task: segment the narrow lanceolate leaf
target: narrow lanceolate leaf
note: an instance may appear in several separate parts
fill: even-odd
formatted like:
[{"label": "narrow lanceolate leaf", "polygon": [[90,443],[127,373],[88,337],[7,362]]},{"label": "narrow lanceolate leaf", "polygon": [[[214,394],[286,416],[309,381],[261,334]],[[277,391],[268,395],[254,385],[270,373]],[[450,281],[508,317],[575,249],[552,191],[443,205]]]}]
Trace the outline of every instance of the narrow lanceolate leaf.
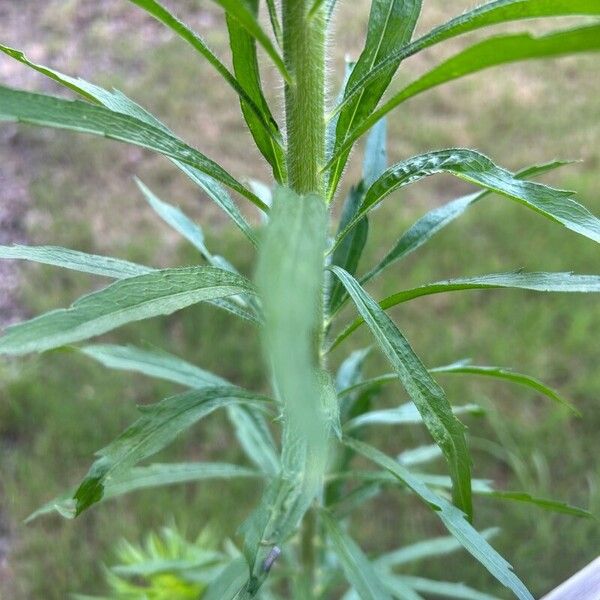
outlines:
[{"label": "narrow lanceolate leaf", "polygon": [[366,140],[363,162],[363,179],[365,190],[367,189],[384,173],[388,166],[387,145],[387,120],[384,118],[373,127]]},{"label": "narrow lanceolate leaf", "polygon": [[[365,46],[346,84],[344,96],[350,90],[377,64],[385,60],[410,41],[421,9],[421,0],[374,0],[371,9]],[[343,152],[338,152],[346,140],[347,135],[366,119],[375,109],[388,86],[394,73],[400,64],[400,60],[391,62],[388,67],[380,72],[378,77],[372,80],[349,102],[339,114],[336,127],[334,154],[338,154],[336,161],[332,164],[329,176],[329,198],[333,197],[348,158],[350,148],[346,148]]]},{"label": "narrow lanceolate leaf", "polygon": [[327,211],[324,201],[316,195],[299,196],[289,189],[280,188],[275,191],[273,207],[261,249],[257,277],[265,314],[265,346],[277,396],[281,402],[283,415],[282,476],[271,483],[257,508],[243,526],[245,554],[255,581],[262,582],[268,573],[261,571],[261,562],[270,550],[264,543],[281,545],[294,530],[320,488],[327,460],[328,419],[325,410],[315,348],[315,338],[321,324],[320,309],[323,281],[323,259],[326,239]]},{"label": "narrow lanceolate leaf", "polygon": [[15,90],[0,86],[0,121],[12,121],[51,127],[98,135],[150,149],[197,169],[237,191],[263,210],[268,210],[258,198],[216,163],[163,129],[123,113],[117,113],[100,106],[79,101],[70,101],[50,96]]},{"label": "narrow lanceolate leaf", "polygon": [[386,590],[373,566],[360,548],[328,512],[322,511],[320,517],[324,524],[328,537],[339,560],[347,580],[356,591],[362,600],[391,600],[391,597]]},{"label": "narrow lanceolate leaf", "polygon": [[[145,350],[132,346],[123,346],[100,344],[84,346],[78,350],[109,368],[138,372],[149,376],[174,382],[187,387],[198,389],[209,387],[231,385],[228,381],[166,352]],[[245,406],[230,405],[227,409],[229,419],[234,427],[237,439],[250,460],[266,473],[273,474],[279,472],[279,460],[277,448],[262,414]]]},{"label": "narrow lanceolate leaf", "polygon": [[448,463],[453,483],[453,495],[455,504],[466,512],[470,517],[472,513],[470,457],[466,442],[464,427],[460,421],[453,415],[451,406],[442,389],[434,380],[402,334],[391,320],[376,303],[349,274],[337,267],[332,267],[333,271],[343,283],[362,317],[368,325],[380,348],[394,369],[409,395],[421,414],[424,423],[435,442],[440,446]]},{"label": "narrow lanceolate leaf", "polygon": [[[131,116],[170,133],[169,129],[155,117],[135,102],[117,90],[110,91],[79,78],[75,78],[45,66],[31,62],[22,52],[5,46],[0,45],[0,50],[6,54],[77,93],[88,100],[99,103],[112,111]],[[256,240],[251,228],[233,201],[219,183],[204,173],[189,165],[172,158],[170,160],[179,168],[197,185],[227,214],[255,246]]]},{"label": "narrow lanceolate leaf", "polygon": [[97,336],[127,323],[162,315],[167,315],[198,302],[209,301],[237,294],[254,293],[251,284],[239,275],[211,267],[190,267],[177,269],[166,269],[118,281],[100,291],[80,298],[70,308],[56,310],[8,328],[0,340],[0,354],[20,355],[30,352],[40,352]]},{"label": "narrow lanceolate leaf", "polygon": [[487,157],[475,151],[466,149],[448,149],[419,155],[400,162],[388,169],[367,191],[363,204],[351,223],[337,237],[337,245],[356,226],[359,220],[390,194],[398,189],[429,176],[441,173],[446,173],[518,202],[552,220],[596,242],[600,242],[600,220],[592,214],[583,206],[572,199],[573,192],[555,189],[545,185],[529,181],[522,181],[514,174],[496,165]]},{"label": "narrow lanceolate leaf", "polygon": [[246,562],[242,557],[238,557],[231,562],[221,573],[210,582],[202,595],[202,600],[239,600],[238,594],[245,585],[248,578],[248,566]]},{"label": "narrow lanceolate leaf", "polygon": [[[416,221],[398,240],[394,246],[377,265],[361,278],[360,283],[363,285],[379,274],[387,267],[399,260],[404,258],[422,246],[440,231],[460,216],[475,203],[492,194],[488,189],[456,199],[430,211]],[[572,163],[572,161],[553,161],[548,163],[532,166],[515,173],[516,178],[521,179],[538,175]]]},{"label": "narrow lanceolate leaf", "polygon": [[584,15],[595,16],[600,15],[600,8],[596,0],[495,0],[484,4],[453,19],[435,28],[423,36],[403,47],[380,62],[348,91],[344,100],[337,108],[338,112],[366,87],[375,80],[393,64],[415,54],[420,51],[443,41],[478,29],[505,22],[544,17],[556,17],[578,15]]},{"label": "narrow lanceolate leaf", "polygon": [[90,506],[103,498],[106,481],[123,473],[140,461],[156,453],[170,443],[179,434],[215,410],[236,403],[248,404],[256,406],[268,406],[265,398],[233,386],[221,386],[192,391],[168,398],[154,405],[141,407],[142,416],[109,445],[97,453],[98,458],[94,463],[74,495],[77,515]]},{"label": "narrow lanceolate leaf", "polygon": [[206,59],[209,63],[234,90],[260,123],[265,132],[273,138],[274,143],[279,144],[280,138],[277,125],[270,113],[254,101],[249,90],[228,69],[210,49],[199,35],[179,20],[163,6],[155,0],[128,0],[143,9],[160,22],[169,28],[176,34],[189,44]]},{"label": "narrow lanceolate leaf", "polygon": [[0,246],[0,259],[17,259],[55,266],[86,273],[118,279],[123,279],[152,272],[156,269],[127,261],[109,257],[89,254],[59,247],[47,246],[27,246],[16,245],[12,246]]},{"label": "narrow lanceolate leaf", "polygon": [[497,596],[493,596],[475,589],[462,583],[440,581],[419,577],[387,574],[383,579],[388,589],[392,591],[399,585],[406,586],[415,591],[449,600],[453,599],[462,600],[501,600]]},{"label": "narrow lanceolate leaf", "polygon": [[283,43],[283,38],[281,24],[278,13],[277,5],[276,4],[276,0],[266,0],[267,7],[270,21],[273,33],[278,44],[281,47]]},{"label": "narrow lanceolate leaf", "polygon": [[212,0],[224,9],[229,17],[236,19],[243,28],[262,46],[273,62],[287,83],[292,83],[292,80],[285,66],[283,59],[273,44],[269,37],[262,28],[252,10],[249,9],[247,5],[239,0]]},{"label": "narrow lanceolate leaf", "polygon": [[[135,467],[107,481],[104,487],[104,493],[100,501],[102,501],[143,489],[216,479],[255,478],[262,476],[257,471],[234,464],[202,462],[204,463],[184,463],[154,464],[144,467]],[[74,518],[76,514],[76,503],[73,497],[75,490],[52,500],[40,508],[27,518],[27,523],[43,515],[55,512],[66,518]]]},{"label": "narrow lanceolate leaf", "polygon": [[475,375],[500,379],[509,381],[532,389],[544,395],[565,407],[581,417],[581,413],[569,402],[560,396],[556,391],[549,387],[539,380],[531,376],[516,372],[502,367],[473,365],[468,361],[462,361],[448,365],[437,367],[429,370],[433,373],[450,374],[462,374]]},{"label": "narrow lanceolate leaf", "polygon": [[525,586],[514,573],[510,564],[493,549],[482,535],[473,528],[460,510],[432,491],[418,478],[398,463],[373,447],[358,441],[347,439],[346,444],[352,449],[383,468],[407,486],[431,508],[461,545],[479,561],[497,580],[508,588],[521,600],[533,600],[533,596],[529,592]]},{"label": "narrow lanceolate leaf", "polygon": [[[262,90],[255,38],[247,31],[237,19],[228,12],[226,18],[232,55],[232,59],[235,75],[250,97],[255,105],[260,107],[263,114],[268,115],[270,121],[274,122],[269,107]],[[274,177],[277,182],[284,183],[286,178],[285,167],[285,158],[282,146],[263,128],[262,123],[250,106],[245,100],[241,99],[241,109],[248,127],[259,150],[272,167]],[[258,14],[259,0],[238,0],[255,18]]]},{"label": "narrow lanceolate leaf", "polygon": [[383,117],[406,100],[440,85],[491,67],[524,60],[557,57],[578,53],[600,51],[600,25],[596,24],[553,33],[537,37],[530,34],[515,34],[499,36],[485,40],[470,47],[442,63],[394,95],[377,110],[365,119],[351,132],[338,153],[332,160],[332,165],[352,147],[353,143]]}]

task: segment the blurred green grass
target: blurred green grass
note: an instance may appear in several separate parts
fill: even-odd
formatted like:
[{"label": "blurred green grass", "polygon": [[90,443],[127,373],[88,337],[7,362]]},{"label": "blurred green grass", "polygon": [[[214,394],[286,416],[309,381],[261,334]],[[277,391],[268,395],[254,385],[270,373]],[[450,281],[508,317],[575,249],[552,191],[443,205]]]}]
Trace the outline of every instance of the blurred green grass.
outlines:
[{"label": "blurred green grass", "polygon": [[[208,523],[225,536],[232,536],[258,490],[248,483],[206,483],[139,493],[90,510],[74,523],[52,517],[24,527],[22,520],[39,505],[77,482],[90,464],[93,452],[107,443],[136,417],[135,404],[155,401],[178,390],[173,385],[106,370],[78,355],[58,352],[0,365],[1,506],[11,533],[10,582],[0,584],[0,592],[13,599],[63,599],[72,591],[100,591],[103,566],[121,535],[134,539],[174,518],[194,535]],[[429,366],[471,356],[479,363],[510,366],[539,377],[560,389],[585,415],[575,420],[544,398],[511,386],[459,377],[442,380],[453,403],[479,402],[488,407],[488,418],[468,420],[475,451],[475,474],[497,480],[502,487],[566,500],[600,513],[600,474],[597,459],[600,383],[600,307],[596,297],[490,291],[449,294],[411,302],[392,314]],[[600,113],[597,57],[577,57],[549,63],[510,66],[461,81],[409,102],[390,119],[391,160],[429,149],[453,146],[476,147],[512,169],[556,158],[582,158],[584,162],[544,177],[551,184],[578,190],[583,203],[599,215]],[[198,257],[155,218],[136,190],[131,178],[136,173],[163,198],[180,205],[204,226],[210,246],[251,275],[252,249],[166,161],[110,142],[21,128],[17,136],[36,152],[29,159],[33,203],[28,223],[30,240],[115,255],[160,266],[196,263]],[[267,179],[266,170],[255,152],[249,152],[233,94],[181,43],[167,38],[146,48],[143,37],[117,36],[99,18],[85,34],[92,72],[85,76],[124,89],[237,175]],[[504,199],[491,196],[372,286],[375,297],[435,279],[519,268],[598,273],[598,247]],[[503,527],[494,544],[511,560],[537,597],[596,556],[599,540],[597,523],[544,513],[532,507],[479,500],[476,525]],[[105,339],[165,348],[252,389],[265,387],[255,331],[212,308],[203,305],[162,320],[127,327]],[[439,523],[412,499],[390,491],[363,510],[354,530],[366,549],[374,553],[441,532]],[[367,269],[422,212],[469,189],[454,179],[437,177],[390,197],[372,219],[372,237],[362,264]],[[23,302],[31,314],[65,305],[100,283],[80,275],[24,265]],[[242,460],[224,417],[217,414],[179,439],[159,460]],[[481,568],[463,554],[415,566],[413,572],[468,582],[506,598]],[[356,53],[366,20],[365,1],[359,9],[341,1],[332,71],[339,72],[344,51]],[[43,39],[58,48],[67,23],[76,13],[77,2],[46,10]],[[417,428],[382,431],[375,441],[393,451],[428,442],[426,434]],[[468,7],[468,1],[426,2],[424,20],[429,26]],[[203,20],[186,4],[212,45],[225,53],[226,42],[216,10]],[[447,53],[448,49],[408,62],[398,81],[406,80]],[[93,69],[94,58],[107,53],[122,68],[113,73]],[[378,401],[384,407],[405,396],[399,387],[389,387]],[[358,174],[361,159],[358,152],[348,170],[347,183]],[[349,340],[348,348],[369,343],[363,330]],[[373,374],[387,368],[375,355],[368,365]],[[496,445],[490,448],[478,442],[490,438]],[[336,351],[333,366],[343,355]]]}]

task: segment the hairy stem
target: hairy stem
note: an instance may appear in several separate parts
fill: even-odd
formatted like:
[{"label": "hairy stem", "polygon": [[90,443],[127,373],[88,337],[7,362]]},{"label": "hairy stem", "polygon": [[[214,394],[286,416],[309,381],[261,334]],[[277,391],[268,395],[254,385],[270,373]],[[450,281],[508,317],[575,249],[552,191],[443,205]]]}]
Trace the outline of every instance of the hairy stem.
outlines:
[{"label": "hairy stem", "polygon": [[323,7],[314,14],[309,16],[309,11],[313,3],[309,0],[283,0],[282,6],[283,26],[283,47],[286,66],[293,78],[293,83],[285,86],[285,98],[287,139],[287,163],[290,188],[300,194],[315,192],[323,196],[324,189],[323,178],[320,171],[324,163],[325,153],[325,42],[326,21]]}]

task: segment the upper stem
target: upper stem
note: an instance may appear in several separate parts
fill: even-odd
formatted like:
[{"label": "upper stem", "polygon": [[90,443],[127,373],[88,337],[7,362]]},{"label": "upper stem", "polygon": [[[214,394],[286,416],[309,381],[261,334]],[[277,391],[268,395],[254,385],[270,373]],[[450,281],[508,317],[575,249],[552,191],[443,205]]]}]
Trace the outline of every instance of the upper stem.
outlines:
[{"label": "upper stem", "polygon": [[324,195],[324,181],[320,170],[324,164],[325,154],[325,43],[326,21],[323,8],[319,9],[313,16],[308,15],[314,0],[283,0],[282,5],[283,27],[283,47],[286,66],[293,78],[293,82],[285,87],[286,126],[287,132],[287,161],[289,186],[300,195],[313,192]]}]

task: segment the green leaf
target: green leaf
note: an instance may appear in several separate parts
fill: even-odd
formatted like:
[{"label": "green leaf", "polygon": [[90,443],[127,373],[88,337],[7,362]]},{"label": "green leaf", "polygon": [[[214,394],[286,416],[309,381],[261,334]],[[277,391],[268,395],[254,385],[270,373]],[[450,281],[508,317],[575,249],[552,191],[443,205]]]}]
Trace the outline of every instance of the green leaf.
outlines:
[{"label": "green leaf", "polygon": [[407,486],[431,508],[444,524],[453,536],[501,583],[512,591],[520,600],[533,600],[533,597],[512,570],[512,566],[494,550],[480,533],[473,528],[460,510],[432,491],[417,477],[392,459],[373,447],[356,440],[346,439],[346,444],[352,449],[383,468]]},{"label": "green leaf", "polygon": [[0,121],[13,121],[89,133],[128,143],[152,150],[193,167],[227,185],[247,198],[262,210],[269,210],[256,196],[235,179],[221,167],[165,130],[123,113],[118,113],[96,105],[78,101],[70,101],[50,96],[11,89],[0,86]]},{"label": "green leaf", "polygon": [[522,386],[528,387],[542,394],[567,408],[579,416],[582,414],[569,402],[560,396],[556,391],[549,387],[539,380],[531,376],[516,372],[502,367],[473,365],[466,361],[461,361],[449,365],[437,367],[429,370],[433,373],[452,374],[466,374],[477,375],[507,380]]},{"label": "green leaf", "polygon": [[[234,71],[238,80],[247,92],[255,105],[260,107],[263,114],[268,115],[270,121],[275,122],[263,93],[260,76],[255,39],[241,24],[238,20],[228,12],[226,16]],[[260,151],[272,167],[275,180],[280,183],[284,182],[286,178],[285,156],[281,144],[275,142],[269,131],[265,131],[261,121],[247,102],[241,99],[241,107],[243,115],[255,142]],[[240,4],[256,18],[258,14],[259,0],[238,0]]]},{"label": "green leaf", "polygon": [[417,465],[432,461],[442,456],[442,452],[437,445],[423,445],[403,451],[396,457],[399,463],[406,467]]},{"label": "green leaf", "polygon": [[[416,221],[398,240],[395,245],[378,264],[359,280],[362,286],[378,275],[387,267],[399,260],[404,258],[419,248],[445,227],[451,223],[460,216],[475,203],[492,194],[491,190],[484,190],[454,200],[432,210]],[[568,164],[572,164],[572,161],[554,161],[547,163],[533,166],[522,170],[515,173],[515,177],[519,179],[542,174]]]},{"label": "green leaf", "polygon": [[448,149],[419,155],[400,162],[388,169],[367,191],[363,204],[351,223],[337,237],[336,247],[361,219],[387,196],[396,190],[414,182],[435,174],[447,173],[518,202],[552,220],[596,242],[600,242],[600,220],[571,198],[573,192],[555,189],[538,183],[520,180],[512,173],[496,165],[487,157],[473,150],[461,149]]},{"label": "green leaf", "polygon": [[470,461],[470,457],[465,438],[464,426],[454,415],[443,390],[434,380],[402,334],[391,320],[376,303],[360,286],[352,276],[337,267],[332,267],[333,271],[342,282],[356,305],[359,312],[369,327],[381,350],[395,370],[400,380],[421,414],[425,425],[435,442],[440,446],[448,463],[452,477],[454,502],[470,516],[472,515]]},{"label": "green leaf", "polygon": [[435,28],[423,36],[403,47],[377,64],[347,93],[343,103],[336,108],[337,113],[366,87],[380,76],[381,72],[386,72],[390,65],[403,60],[433,45],[452,38],[478,29],[505,22],[543,17],[555,17],[575,15],[600,15],[600,8],[595,0],[495,0],[468,11]]},{"label": "green leaf", "polygon": [[[550,273],[538,272],[526,273],[518,272],[499,273],[441,281],[396,293],[380,301],[379,306],[384,310],[419,297],[441,293],[478,289],[520,289],[541,292],[568,293],[600,293],[600,276],[592,275],[578,275],[570,273]],[[331,344],[329,351],[337,346],[364,323],[364,319],[359,317],[344,329]]]},{"label": "green leaf", "polygon": [[213,300],[237,294],[254,293],[251,284],[239,275],[212,267],[190,267],[177,269],[166,269],[118,281],[104,289],[80,298],[70,308],[56,310],[8,328],[0,340],[0,354],[19,355],[31,352],[40,352],[90,338],[112,330],[124,324],[161,315],[169,315],[176,311],[199,302]]},{"label": "green leaf", "polygon": [[370,132],[366,142],[363,163],[363,178],[365,190],[367,189],[384,173],[388,166],[387,147],[387,120],[384,118],[375,125]]},{"label": "green leaf", "polygon": [[[372,0],[365,46],[346,84],[344,96],[377,64],[385,60],[410,41],[421,9],[421,0]],[[390,82],[401,61],[399,60],[391,62],[388,67],[380,72],[378,77],[370,80],[358,94],[345,104],[337,120],[334,153],[337,157],[330,167],[328,198],[333,198],[348,158],[350,149],[340,150],[348,135],[374,111]]]},{"label": "green leaf", "polygon": [[416,591],[442,598],[446,600],[454,599],[469,600],[501,600],[496,596],[492,596],[486,593],[481,592],[462,583],[439,581],[418,577],[402,575],[388,575],[383,579],[387,588],[391,591],[397,586],[407,586]]},{"label": "green leaf", "polygon": [[391,596],[387,592],[369,560],[358,546],[328,512],[322,511],[320,515],[329,539],[344,571],[347,580],[357,592],[362,600],[391,600]]},{"label": "green leaf", "polygon": [[261,45],[276,66],[283,78],[288,84],[292,84],[292,79],[285,66],[283,59],[271,41],[269,37],[264,31],[253,13],[248,6],[239,0],[212,0],[225,10],[228,16],[238,21],[241,26]]},{"label": "green leaf", "polygon": [[[349,135],[331,160],[330,165],[334,165],[337,160],[342,159],[355,141],[392,110],[407,100],[430,89],[465,76],[491,67],[524,60],[549,58],[584,52],[600,51],[600,25],[595,24],[552,33],[537,37],[530,34],[512,34],[493,37],[478,43],[462,51],[442,63],[394,95],[377,110],[364,119]],[[600,13],[596,4],[595,13]]]},{"label": "green leaf", "polygon": [[278,14],[277,6],[274,0],[266,0],[267,7],[270,21],[272,28],[273,33],[278,44],[281,48],[283,42],[283,38],[280,20]]},{"label": "green leaf", "polygon": [[248,566],[245,560],[241,556],[231,562],[214,580],[210,582],[202,596],[202,600],[236,600],[240,591],[244,586],[248,577]]},{"label": "green leaf", "polygon": [[105,482],[130,468],[142,460],[156,453],[173,441],[180,433],[215,410],[236,403],[248,404],[258,407],[267,406],[265,398],[233,386],[221,386],[186,392],[166,399],[154,405],[139,407],[143,415],[110,444],[97,453],[98,458],[93,465],[73,496],[76,502],[75,513],[77,515],[101,499],[105,492]]},{"label": "green leaf", "polygon": [[[429,558],[443,556],[452,553],[461,549],[463,545],[454,537],[448,536],[429,539],[409,545],[379,556],[373,563],[377,569],[390,570],[403,565]],[[491,528],[479,533],[485,540],[489,539],[499,532],[499,528]]]},{"label": "green leaf", "polygon": [[[169,129],[155,117],[132,100],[120,92],[115,90],[110,91],[79,78],[75,78],[45,66],[31,62],[22,52],[8,47],[0,45],[0,50],[20,62],[43,74],[85,98],[98,103],[113,111],[128,115],[160,128],[170,133]],[[177,166],[217,204],[234,222],[252,243],[256,246],[256,239],[249,225],[227,193],[215,180],[198,170],[188,165],[171,158],[172,162]]]},{"label": "green leaf", "polygon": [[[99,345],[87,345],[78,350],[109,368],[139,372],[149,376],[171,381],[187,387],[199,389],[216,386],[231,385],[228,381],[166,352],[143,350],[133,346]],[[279,471],[279,458],[275,443],[262,415],[243,406],[232,405],[227,408],[228,417],[234,427],[237,438],[249,459],[265,473],[274,474]]]},{"label": "green leaf", "polygon": [[0,246],[0,259],[16,259],[56,266],[72,270],[118,279],[123,279],[149,273],[156,269],[127,261],[110,257],[89,254],[60,247],[46,246],[29,246],[16,245],[12,246]]},{"label": "green leaf", "polygon": [[565,502],[552,500],[544,498],[535,497],[525,492],[513,491],[504,491],[492,490],[488,492],[479,492],[483,495],[500,500],[513,501],[522,503],[531,504],[546,511],[566,514],[577,517],[583,518],[596,519],[594,515],[587,510],[569,504]]},{"label": "green leaf", "polygon": [[[399,425],[418,424],[423,423],[423,419],[415,404],[410,402],[391,409],[384,409],[365,413],[347,422],[344,427],[347,432],[368,425]],[[476,415],[480,416],[483,412],[481,406],[473,404],[469,404],[461,406],[453,407],[452,412],[456,415],[465,414]]]},{"label": "green leaf", "polygon": [[257,508],[242,527],[245,554],[250,566],[251,578],[248,583],[249,589],[256,591],[269,573],[261,569],[261,560],[267,556],[269,550],[266,546],[281,545],[294,530],[320,488],[327,461],[328,418],[323,409],[326,404],[318,372],[315,339],[321,323],[320,310],[323,281],[323,259],[326,239],[327,209],[323,200],[315,195],[299,196],[289,189],[279,188],[275,191],[273,207],[260,250],[257,278],[265,315],[264,342],[276,394],[281,403],[283,415],[282,454],[282,475],[270,484]]}]

